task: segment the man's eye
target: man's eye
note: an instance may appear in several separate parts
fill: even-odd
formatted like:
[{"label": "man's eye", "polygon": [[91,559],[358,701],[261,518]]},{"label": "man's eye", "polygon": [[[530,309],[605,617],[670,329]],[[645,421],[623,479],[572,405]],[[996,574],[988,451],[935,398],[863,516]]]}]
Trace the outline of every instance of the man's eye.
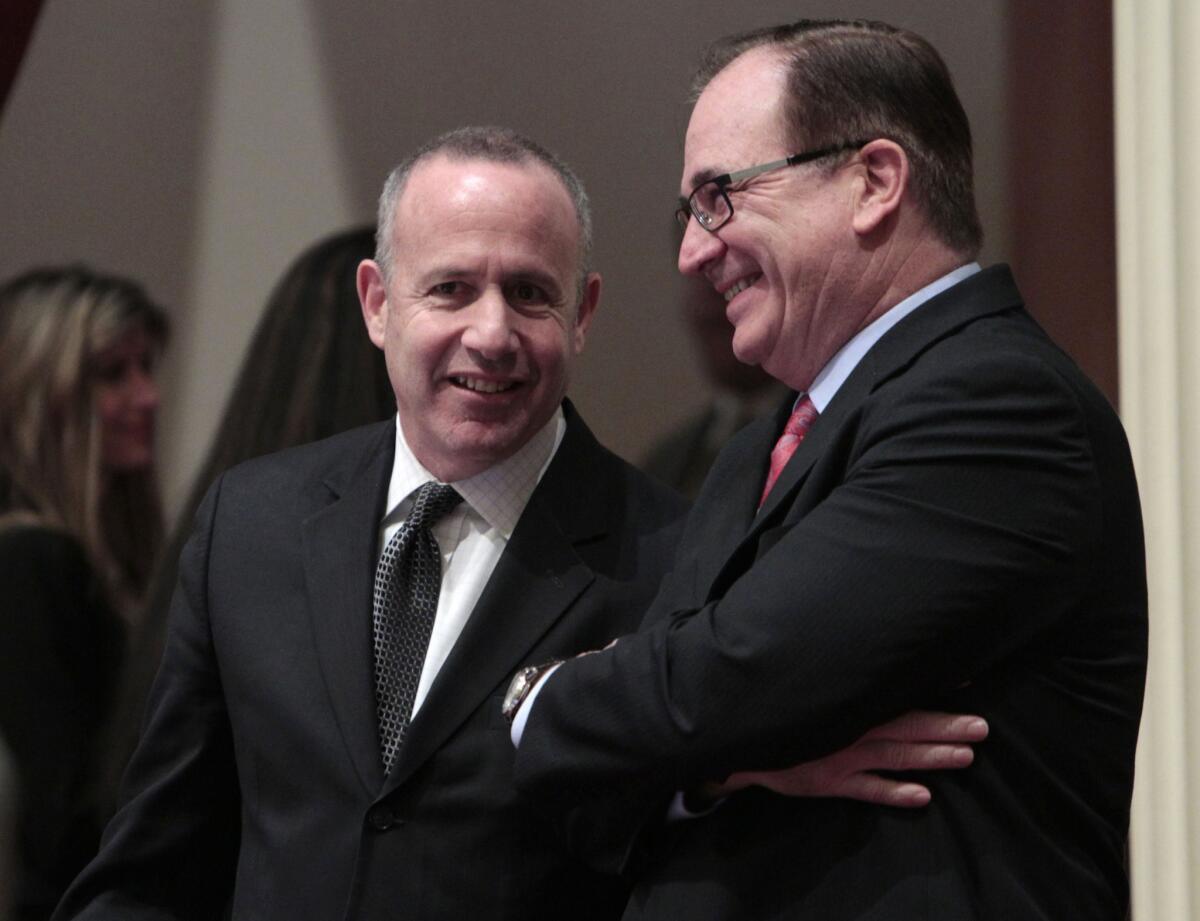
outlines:
[{"label": "man's eye", "polygon": [[539,286],[530,282],[516,282],[511,289],[511,296],[517,302],[523,304],[546,304],[549,300],[547,293]]},{"label": "man's eye", "polygon": [[444,296],[453,296],[461,291],[461,283],[456,281],[448,281],[435,284],[431,290],[432,294]]}]

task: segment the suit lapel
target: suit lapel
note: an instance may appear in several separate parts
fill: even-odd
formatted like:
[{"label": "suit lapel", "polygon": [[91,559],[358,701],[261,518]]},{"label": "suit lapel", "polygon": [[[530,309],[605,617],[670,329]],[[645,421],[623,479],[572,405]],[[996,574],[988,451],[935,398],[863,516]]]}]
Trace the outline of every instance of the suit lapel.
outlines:
[{"label": "suit lapel", "polygon": [[302,524],[302,537],[310,616],[318,659],[341,733],[362,784],[373,795],[383,780],[372,673],[373,652],[371,620],[372,592],[378,533],[394,451],[395,425],[382,424],[363,455],[352,459],[324,480],[332,501]]},{"label": "suit lapel", "polygon": [[897,324],[874,345],[855,368],[815,423],[780,476],[746,536],[747,540],[754,539],[768,523],[775,520],[774,512],[785,505],[790,505],[810,469],[839,431],[880,384],[898,374],[930,345],[980,317],[1021,306],[1021,299],[1007,266],[995,266],[980,272],[936,296]]},{"label": "suit lapel", "polygon": [[[721,570],[744,540],[755,519],[755,513],[768,470],[770,453],[795,400],[795,393],[790,393],[774,412],[763,416],[742,430],[721,454],[697,499],[693,518],[705,522],[703,540],[689,543],[695,550],[696,580],[704,598],[709,596]],[[712,578],[705,586],[706,573]]]},{"label": "suit lapel", "polygon": [[404,744],[384,788],[385,794],[408,779],[508,678],[596,577],[582,560],[575,549],[580,542],[604,536],[610,529],[603,494],[580,489],[580,476],[595,460],[592,436],[568,407],[568,430],[552,464],[531,497],[485,589],[409,729]]},{"label": "suit lapel", "polygon": [[449,736],[512,675],[530,651],[594,579],[592,571],[582,563],[543,502],[531,499],[487,586],[413,722],[384,792],[403,782],[442,745]]}]

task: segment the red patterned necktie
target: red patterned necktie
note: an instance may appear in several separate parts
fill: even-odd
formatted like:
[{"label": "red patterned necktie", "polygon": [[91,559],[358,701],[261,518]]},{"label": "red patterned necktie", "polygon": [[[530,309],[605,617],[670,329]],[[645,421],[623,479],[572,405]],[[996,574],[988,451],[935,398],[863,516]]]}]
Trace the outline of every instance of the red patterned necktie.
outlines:
[{"label": "red patterned necktie", "polygon": [[795,408],[789,417],[782,432],[771,453],[769,471],[759,503],[759,508],[763,504],[779,476],[793,455],[812,424],[818,416],[818,412],[810,398],[806,395]]}]

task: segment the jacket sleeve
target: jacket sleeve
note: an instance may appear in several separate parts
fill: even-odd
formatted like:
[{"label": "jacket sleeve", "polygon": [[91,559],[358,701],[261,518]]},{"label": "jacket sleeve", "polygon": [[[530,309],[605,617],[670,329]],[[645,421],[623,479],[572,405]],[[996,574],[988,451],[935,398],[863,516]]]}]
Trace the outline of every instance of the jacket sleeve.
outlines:
[{"label": "jacket sleeve", "polygon": [[[845,456],[820,459],[839,473],[817,501],[794,505],[758,533],[745,565],[719,596],[702,606],[671,608],[669,592],[658,599],[662,615],[608,652],[570,661],[549,678],[530,715],[515,766],[518,787],[543,796],[585,799],[614,784],[679,789],[738,770],[782,768],[841,748],[871,726],[970,680],[1060,621],[1080,596],[1101,524],[1100,486],[1084,414],[1074,390],[1045,362],[1007,358],[940,367],[913,386],[882,388],[859,411],[852,437],[838,444]],[[684,542],[705,539],[704,505],[697,505]]]},{"label": "jacket sleeve", "polygon": [[54,914],[54,919],[208,919],[221,917],[231,893],[238,850],[240,801],[229,722],[209,628],[207,574],[210,543],[221,492],[218,480],[198,510],[195,530],[181,556],[180,579],[172,601],[164,658],[151,692],[142,736],[123,781],[120,809],[105,831],[99,855],[76,880]]}]

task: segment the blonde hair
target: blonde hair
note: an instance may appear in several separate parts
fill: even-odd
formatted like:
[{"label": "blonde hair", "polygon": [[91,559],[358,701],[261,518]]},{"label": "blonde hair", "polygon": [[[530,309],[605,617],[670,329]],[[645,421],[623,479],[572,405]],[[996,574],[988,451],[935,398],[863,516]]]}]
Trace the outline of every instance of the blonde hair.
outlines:
[{"label": "blonde hair", "polygon": [[105,589],[112,608],[127,617],[132,616],[145,589],[164,527],[153,470],[106,474],[102,468],[100,423],[95,410],[96,357],[134,331],[143,330],[158,349],[167,340],[167,317],[135,282],[75,267],[36,269],[0,286],[0,524],[30,523],[66,532],[78,540]]}]

